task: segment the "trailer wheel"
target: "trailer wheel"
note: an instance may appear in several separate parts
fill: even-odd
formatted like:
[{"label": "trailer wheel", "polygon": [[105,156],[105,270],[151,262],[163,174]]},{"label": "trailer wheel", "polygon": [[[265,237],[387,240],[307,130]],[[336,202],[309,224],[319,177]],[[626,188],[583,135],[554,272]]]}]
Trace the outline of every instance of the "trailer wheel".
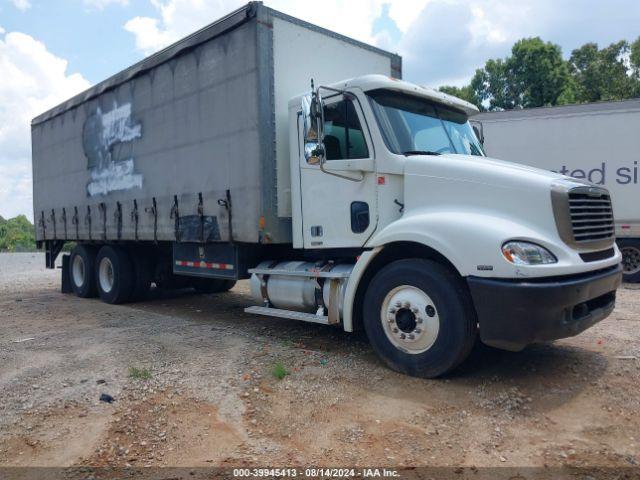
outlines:
[{"label": "trailer wheel", "polygon": [[229,280],[209,278],[193,278],[192,285],[195,290],[200,293],[218,293],[225,292],[229,290],[235,286],[236,282],[235,280]]},{"label": "trailer wheel", "polygon": [[364,300],[364,327],[370,342],[376,352],[390,368],[408,375],[426,378],[438,377],[454,369],[469,355],[476,337],[477,322],[471,299],[464,283],[456,274],[437,262],[424,259],[407,259],[393,262],[377,273],[369,285]]},{"label": "trailer wheel", "polygon": [[617,242],[623,257],[622,261],[623,267],[623,279],[625,282],[634,283],[640,282],[640,240],[619,239]]},{"label": "trailer wheel", "polygon": [[133,248],[128,251],[133,269],[133,286],[130,300],[135,301],[142,300],[148,295],[152,281],[152,268],[150,256],[141,249],[137,248]]},{"label": "trailer wheel", "polygon": [[129,256],[125,250],[119,247],[106,245],[99,250],[96,260],[95,269],[95,274],[97,287],[100,298],[105,302],[111,304],[118,304],[126,302],[131,296],[133,289],[134,278],[133,269]]},{"label": "trailer wheel", "polygon": [[72,250],[69,261],[69,270],[72,289],[77,296],[83,298],[89,298],[97,296],[97,292],[94,272],[95,268],[96,250],[93,246],[78,244]]}]

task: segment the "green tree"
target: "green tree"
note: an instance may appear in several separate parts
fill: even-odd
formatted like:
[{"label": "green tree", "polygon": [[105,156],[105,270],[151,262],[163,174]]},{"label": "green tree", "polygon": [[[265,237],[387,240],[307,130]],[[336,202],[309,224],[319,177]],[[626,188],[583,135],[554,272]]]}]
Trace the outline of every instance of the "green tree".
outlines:
[{"label": "green tree", "polygon": [[482,110],[483,109],[482,104],[480,100],[471,86],[471,84],[463,87],[449,86],[441,86],[438,90],[442,92],[459,98],[471,103],[475,105]]},{"label": "green tree", "polygon": [[636,95],[638,79],[633,76],[633,67],[630,74],[629,67],[633,65],[632,49],[628,42],[623,40],[612,44],[600,50],[596,43],[588,43],[572,51],[568,64],[576,86],[576,101],[581,102],[590,102],[625,99]]},{"label": "green tree", "polygon": [[566,62],[562,58],[562,52],[558,45],[543,41],[538,37],[519,40],[513,45],[511,55],[504,59],[491,59],[486,62],[484,67],[477,70],[469,85],[477,98],[491,110],[527,108],[568,103],[574,99],[572,82]]},{"label": "green tree", "polygon": [[14,251],[27,250],[31,250],[35,249],[35,232],[33,224],[24,215],[20,215],[6,221],[0,216],[0,250]]}]

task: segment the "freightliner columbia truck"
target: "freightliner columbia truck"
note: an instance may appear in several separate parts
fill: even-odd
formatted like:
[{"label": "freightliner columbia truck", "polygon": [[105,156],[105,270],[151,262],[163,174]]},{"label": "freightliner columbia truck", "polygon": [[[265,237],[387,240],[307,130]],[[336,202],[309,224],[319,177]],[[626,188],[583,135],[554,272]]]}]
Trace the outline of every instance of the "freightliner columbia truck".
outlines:
[{"label": "freightliner columbia truck", "polygon": [[616,214],[615,218],[616,240],[623,257],[624,281],[640,283],[640,133],[640,98],[631,100],[483,113],[474,118],[481,122],[485,149],[489,155],[540,168],[548,169],[605,187],[610,191]]},{"label": "freightliner columbia truck", "polygon": [[487,158],[467,119],[478,111],[468,102],[401,80],[401,58],[312,25],[253,2],[32,120],[34,204],[38,243],[45,248],[47,266],[52,269],[65,241],[77,244],[65,262],[71,290],[80,297],[98,296],[108,304],[141,299],[153,283],[160,288],[191,287],[203,292],[225,292],[239,279],[249,279],[255,303],[247,312],[335,326],[349,332],[364,329],[375,351],[392,369],[415,376],[436,377],[452,370],[466,358],[478,336],[485,344],[516,351],[531,343],[575,335],[611,314],[621,277],[620,253],[614,242],[613,220],[602,221],[599,213],[612,210],[608,190],[559,174]]}]

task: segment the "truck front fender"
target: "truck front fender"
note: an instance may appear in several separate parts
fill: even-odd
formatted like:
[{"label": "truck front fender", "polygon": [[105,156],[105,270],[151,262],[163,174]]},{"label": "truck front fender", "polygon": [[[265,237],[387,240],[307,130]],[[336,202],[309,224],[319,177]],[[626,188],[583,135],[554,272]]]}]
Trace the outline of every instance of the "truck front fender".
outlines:
[{"label": "truck front fender", "polygon": [[345,331],[353,331],[353,321],[354,303],[360,282],[374,258],[389,245],[401,243],[410,243],[425,246],[441,255],[464,277],[469,275],[491,277],[519,278],[540,275],[541,271],[553,266],[538,266],[536,272],[526,267],[517,267],[509,263],[502,257],[501,246],[504,241],[515,238],[532,241],[548,248],[555,252],[567,251],[555,238],[541,238],[541,234],[522,224],[503,218],[478,212],[458,211],[444,211],[442,212],[417,212],[413,214],[407,214],[402,218],[390,224],[372,237],[366,246],[371,249],[364,252],[359,258],[351,274],[345,290],[343,309],[343,326]]}]

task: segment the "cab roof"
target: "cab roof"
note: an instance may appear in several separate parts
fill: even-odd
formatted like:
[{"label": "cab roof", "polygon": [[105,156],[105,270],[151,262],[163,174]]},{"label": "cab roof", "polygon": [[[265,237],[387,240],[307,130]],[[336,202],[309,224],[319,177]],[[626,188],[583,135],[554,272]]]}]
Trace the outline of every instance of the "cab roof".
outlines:
[{"label": "cab roof", "polygon": [[[391,77],[377,74],[371,74],[357,77],[325,86],[332,88],[343,90],[351,88],[358,88],[365,92],[380,89],[390,90],[424,98],[430,101],[438,103],[463,112],[468,116],[472,116],[478,114],[479,110],[475,105],[451,95],[426,87],[421,86]],[[300,103],[300,97],[290,100],[290,107]]]}]

